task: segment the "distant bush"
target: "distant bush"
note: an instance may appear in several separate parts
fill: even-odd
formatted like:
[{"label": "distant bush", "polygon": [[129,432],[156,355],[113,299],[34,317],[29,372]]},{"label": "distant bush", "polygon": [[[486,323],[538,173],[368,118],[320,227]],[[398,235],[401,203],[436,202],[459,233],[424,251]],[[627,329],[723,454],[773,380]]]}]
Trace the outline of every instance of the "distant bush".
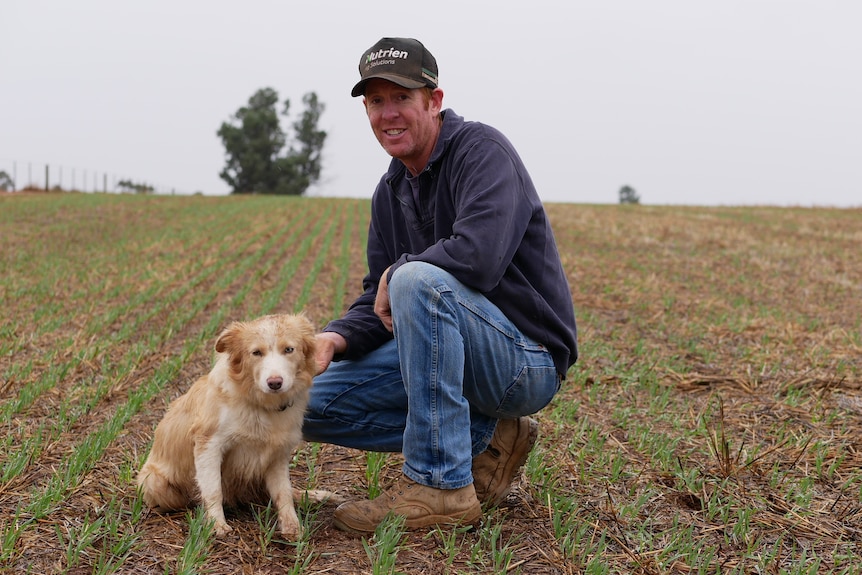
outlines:
[{"label": "distant bush", "polygon": [[619,191],[619,204],[640,204],[640,197],[632,187],[625,185]]},{"label": "distant bush", "polygon": [[132,182],[131,180],[121,180],[117,183],[117,187],[122,191],[127,191],[141,194],[154,193],[154,187],[146,184]]}]

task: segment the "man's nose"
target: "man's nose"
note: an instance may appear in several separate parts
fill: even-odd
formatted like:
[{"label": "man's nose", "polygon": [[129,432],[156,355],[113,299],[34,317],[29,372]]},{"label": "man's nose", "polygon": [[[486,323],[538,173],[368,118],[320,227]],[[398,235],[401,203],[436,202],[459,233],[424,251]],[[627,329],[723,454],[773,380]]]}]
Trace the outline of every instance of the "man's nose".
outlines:
[{"label": "man's nose", "polygon": [[394,102],[388,101],[383,104],[382,117],[389,119],[396,117],[398,114],[398,109]]}]

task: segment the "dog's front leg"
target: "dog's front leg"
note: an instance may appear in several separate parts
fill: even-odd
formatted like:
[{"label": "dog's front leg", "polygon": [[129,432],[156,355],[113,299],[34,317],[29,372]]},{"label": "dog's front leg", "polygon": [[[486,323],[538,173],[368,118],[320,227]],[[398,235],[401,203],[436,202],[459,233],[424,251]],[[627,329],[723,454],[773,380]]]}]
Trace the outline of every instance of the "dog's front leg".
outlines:
[{"label": "dog's front leg", "polygon": [[223,508],[223,499],[221,469],[223,456],[218,442],[204,440],[196,441],[194,450],[196,479],[206,517],[214,523],[215,534],[220,537],[232,530],[226,521]]},{"label": "dog's front leg", "polygon": [[295,541],[302,537],[302,528],[294,506],[293,491],[289,475],[289,458],[281,457],[276,459],[266,472],[265,479],[267,489],[278,513],[280,533],[287,539]]}]

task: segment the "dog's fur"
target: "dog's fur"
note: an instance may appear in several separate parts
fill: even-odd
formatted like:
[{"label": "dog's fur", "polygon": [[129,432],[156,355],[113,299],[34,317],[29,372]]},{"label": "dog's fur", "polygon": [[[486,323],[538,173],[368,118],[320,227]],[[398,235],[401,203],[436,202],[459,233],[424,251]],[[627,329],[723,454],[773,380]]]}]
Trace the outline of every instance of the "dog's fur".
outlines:
[{"label": "dog's fur", "polygon": [[[281,534],[295,540],[301,535],[301,527],[294,506],[294,494],[289,475],[289,466],[293,451],[300,442],[303,417],[316,368],[313,325],[303,315],[269,315],[250,322],[233,322],[218,336],[215,346],[217,360],[211,372],[197,380],[185,394],[173,402],[155,432],[154,442],[148,458],[137,477],[146,505],[159,512],[175,511],[203,503],[207,517],[213,521],[217,536],[232,531],[225,519],[223,506],[266,500],[268,494],[277,509]],[[327,492],[308,492],[316,501],[325,498]]]}]

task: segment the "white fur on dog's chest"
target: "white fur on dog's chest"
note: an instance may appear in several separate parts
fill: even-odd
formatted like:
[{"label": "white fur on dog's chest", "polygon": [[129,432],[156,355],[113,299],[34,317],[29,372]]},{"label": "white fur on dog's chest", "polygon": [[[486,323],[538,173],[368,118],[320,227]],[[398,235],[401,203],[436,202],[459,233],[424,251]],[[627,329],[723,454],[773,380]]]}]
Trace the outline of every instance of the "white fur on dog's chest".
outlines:
[{"label": "white fur on dog's chest", "polygon": [[[222,411],[218,433],[211,439],[223,444],[223,452],[231,451],[239,444],[243,450],[252,453],[257,453],[259,458],[263,453],[278,451],[282,449],[292,449],[301,440],[301,435],[291,414],[286,411],[277,411],[262,413],[237,413],[233,410],[227,408]],[[273,438],[279,438],[279,442],[273,443]]]}]

